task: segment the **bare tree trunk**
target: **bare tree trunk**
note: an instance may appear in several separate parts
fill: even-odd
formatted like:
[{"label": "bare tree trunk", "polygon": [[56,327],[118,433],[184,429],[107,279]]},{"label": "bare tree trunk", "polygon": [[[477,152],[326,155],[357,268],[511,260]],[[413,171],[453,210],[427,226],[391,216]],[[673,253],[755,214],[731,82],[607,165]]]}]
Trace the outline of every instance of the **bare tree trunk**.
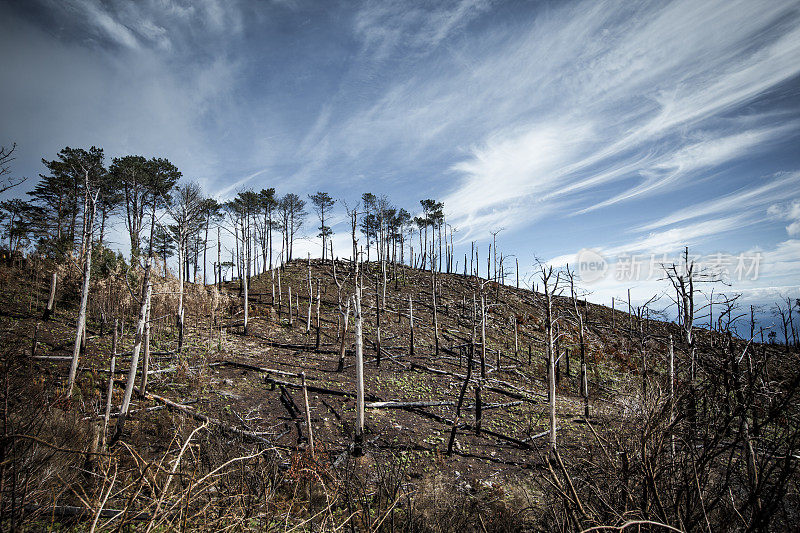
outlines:
[{"label": "bare tree trunk", "polygon": [[580,339],[581,383],[581,391],[584,401],[584,417],[589,418],[588,382],[587,367],[585,353],[585,346],[584,329],[582,315],[579,314]]},{"label": "bare tree trunk", "polygon": [[138,322],[135,337],[130,367],[128,374],[119,416],[114,435],[111,440],[112,445],[121,436],[128,413],[135,382],[137,368],[145,331],[146,316],[148,315],[152,293],[151,273],[152,263],[152,256],[147,258],[143,282],[144,288],[142,296]]},{"label": "bare tree trunk", "polygon": [[303,393],[304,403],[305,418],[308,436],[308,443],[313,456],[315,446],[314,441],[312,422],[308,397],[305,372],[300,372],[301,384]]},{"label": "bare tree trunk", "polygon": [[552,303],[552,295],[554,290],[548,289],[546,279],[545,282],[546,311],[545,320],[545,327],[547,340],[548,362],[548,380],[549,404],[549,415],[550,427],[549,444],[551,452],[556,450],[556,402],[555,379],[555,360],[553,330]]},{"label": "bare tree trunk", "polygon": [[113,394],[116,360],[118,341],[118,319],[115,318],[113,335],[112,340],[112,351],[109,372],[107,392],[102,434],[102,449],[106,449],[107,437],[107,430],[109,422]]},{"label": "bare tree trunk", "polygon": [[472,371],[472,351],[468,354],[467,369],[465,378],[460,391],[459,398],[448,444],[447,454],[448,456],[452,455],[457,429],[460,421],[461,411],[465,394],[471,379]]},{"label": "bare tree trunk", "polygon": [[307,269],[308,303],[307,315],[306,332],[307,336],[310,332],[311,326],[312,310],[313,294],[311,277],[311,273],[310,252],[308,255]]},{"label": "bare tree trunk", "polygon": [[409,351],[409,355],[413,357],[414,355],[414,328],[413,307],[412,298],[409,294],[409,322],[410,332]]},{"label": "bare tree trunk", "polygon": [[[250,249],[249,234],[247,234],[247,242],[243,244],[243,250],[242,252],[245,258],[245,264],[242,271],[242,276],[244,299],[243,305],[244,309],[244,317],[243,332],[245,336],[248,334],[249,308],[249,290],[250,258]],[[243,226],[242,233],[244,239],[246,234]]]},{"label": "bare tree trunk", "polygon": [[344,367],[345,352],[347,327],[348,323],[350,308],[350,298],[348,298],[346,305],[346,310],[344,314],[341,332],[341,338],[339,356],[339,360],[337,369],[338,373],[343,371]]},{"label": "bare tree trunk", "polygon": [[433,323],[434,329],[435,351],[435,355],[438,359],[439,353],[439,343],[438,320],[438,316],[436,300],[436,286],[434,270],[432,267],[431,272],[432,302],[433,306]]},{"label": "bare tree trunk", "polygon": [[363,352],[362,321],[361,296],[361,285],[357,278],[356,284],[354,308],[355,318],[355,334],[356,364],[357,412],[354,455],[359,456],[363,453],[362,447],[363,441],[365,415],[364,414],[364,375]]},{"label": "bare tree trunk", "polygon": [[292,301],[292,297],[291,286],[288,286],[288,293],[289,307],[288,311],[289,325],[290,327],[293,326],[293,320]]},{"label": "bare tree trunk", "polygon": [[142,374],[141,378],[140,387],[142,395],[146,394],[148,379],[150,352],[150,335],[151,331],[150,320],[150,308],[148,307],[145,323],[144,341],[143,362]]},{"label": "bare tree trunk", "polygon": [[481,378],[486,378],[486,367],[485,363],[486,357],[486,314],[485,299],[484,295],[481,295],[481,364]]},{"label": "bare tree trunk", "polygon": [[381,359],[381,316],[380,287],[380,275],[379,271],[376,275],[376,292],[375,297],[376,319],[376,342],[375,346],[376,350],[376,366],[380,367]]},{"label": "bare tree trunk", "polygon": [[[670,412],[669,416],[670,426],[674,423],[674,409],[675,397],[674,386],[675,382],[674,365],[674,355],[673,338],[671,334],[669,336],[669,394]],[[675,453],[675,443],[673,430],[670,428],[670,445],[673,460]]]},{"label": "bare tree trunk", "polygon": [[184,256],[187,252],[184,247],[184,237],[179,235],[178,244],[178,259],[179,295],[177,319],[178,331],[178,336],[177,357],[180,358],[182,350],[184,338],[184,310],[183,306],[184,294],[184,282],[186,266],[184,263]]},{"label": "bare tree trunk", "polygon": [[[92,257],[92,243],[94,214],[96,209],[96,196],[94,201],[92,201],[92,212],[88,219],[87,225],[84,230],[84,243],[86,255],[84,265],[84,275],[81,300],[72,359],[68,378],[67,391],[67,397],[71,396],[77,372],[81,347],[81,342],[85,337],[85,332],[87,309],[89,294]],[[89,199],[87,191],[87,199],[84,208],[88,208]]]},{"label": "bare tree trunk", "polygon": [[321,334],[321,320],[320,316],[321,298],[320,280],[318,278],[317,282],[316,299],[316,333],[315,350],[320,350]]},{"label": "bare tree trunk", "polygon": [[50,290],[47,306],[44,311],[42,319],[45,321],[49,320],[52,314],[54,307],[56,290],[57,282],[57,273],[53,272],[51,279]]},{"label": "bare tree trunk", "polygon": [[282,309],[282,299],[281,278],[282,256],[281,254],[281,265],[279,265],[277,269],[278,291],[278,315],[280,316]]}]

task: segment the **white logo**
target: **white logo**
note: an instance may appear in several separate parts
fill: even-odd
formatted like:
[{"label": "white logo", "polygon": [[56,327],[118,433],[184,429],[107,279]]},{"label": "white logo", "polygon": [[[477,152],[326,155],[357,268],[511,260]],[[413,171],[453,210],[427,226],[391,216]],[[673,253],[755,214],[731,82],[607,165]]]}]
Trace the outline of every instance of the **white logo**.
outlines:
[{"label": "white logo", "polygon": [[599,281],[606,276],[608,269],[608,265],[605,259],[601,254],[594,250],[588,249],[581,249],[576,256],[577,262],[577,271],[582,281],[586,283],[591,283]]}]

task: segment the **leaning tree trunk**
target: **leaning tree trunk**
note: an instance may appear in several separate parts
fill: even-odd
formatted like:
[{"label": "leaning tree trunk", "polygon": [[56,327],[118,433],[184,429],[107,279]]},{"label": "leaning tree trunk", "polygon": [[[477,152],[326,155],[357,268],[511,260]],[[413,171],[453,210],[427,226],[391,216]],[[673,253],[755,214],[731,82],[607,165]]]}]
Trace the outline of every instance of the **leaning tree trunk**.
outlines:
[{"label": "leaning tree trunk", "polygon": [[152,265],[152,258],[150,255],[147,260],[145,269],[141,302],[131,361],[120,411],[114,435],[109,443],[112,444],[121,436],[128,413],[135,382],[137,367],[145,333],[145,328],[146,320],[149,310],[152,293],[152,286],[150,278]]},{"label": "leaning tree trunk", "polygon": [[96,203],[92,201],[92,210],[87,222],[87,226],[84,232],[85,249],[86,257],[84,264],[84,271],[82,293],[72,359],[68,378],[67,391],[67,397],[71,396],[77,372],[82,340],[85,336],[85,332],[87,308],[89,294],[92,258],[92,239],[93,233],[92,229],[93,225]]}]

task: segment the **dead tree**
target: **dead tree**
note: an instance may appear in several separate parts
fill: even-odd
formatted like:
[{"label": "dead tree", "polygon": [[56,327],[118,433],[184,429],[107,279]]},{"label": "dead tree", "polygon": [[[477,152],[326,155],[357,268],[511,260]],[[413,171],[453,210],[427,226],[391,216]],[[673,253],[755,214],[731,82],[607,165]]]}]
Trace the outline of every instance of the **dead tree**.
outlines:
[{"label": "dead tree", "polygon": [[439,353],[439,339],[438,316],[436,298],[436,278],[434,269],[432,267],[431,272],[432,303],[433,313],[434,339],[435,343],[435,355],[438,359]]},{"label": "dead tree", "polygon": [[321,338],[321,318],[320,316],[321,298],[320,281],[321,280],[317,279],[316,302],[316,334],[315,349],[317,352],[320,348]]},{"label": "dead tree", "polygon": [[146,394],[147,387],[150,357],[150,337],[151,333],[150,314],[150,308],[148,307],[145,325],[143,355],[142,357],[143,361],[142,373],[140,387],[143,395]]},{"label": "dead tree", "polygon": [[460,420],[462,406],[467,389],[471,379],[472,371],[472,361],[473,353],[471,349],[468,354],[467,366],[467,370],[465,378],[460,391],[459,398],[456,408],[456,412],[453,423],[448,444],[447,453],[448,456],[452,455],[453,448],[456,434]]},{"label": "dead tree", "polygon": [[308,298],[307,318],[306,327],[306,335],[310,334],[311,327],[312,315],[312,311],[313,293],[311,275],[311,264],[310,253],[308,253],[307,266],[307,276]]},{"label": "dead tree", "polygon": [[356,426],[354,442],[354,456],[360,456],[363,452],[362,448],[364,431],[364,423],[365,419],[364,410],[364,375],[362,321],[362,302],[361,297],[362,291],[361,284],[356,270],[356,284],[354,300],[355,335],[357,400],[356,405]]},{"label": "dead tree", "polygon": [[579,337],[580,363],[581,370],[580,385],[581,395],[584,401],[584,417],[589,418],[588,384],[588,379],[586,357],[586,345],[583,316],[579,310],[577,300],[574,280],[575,274],[573,270],[572,272],[567,264],[566,274],[569,279],[571,296],[575,317],[578,323]]},{"label": "dead tree", "polygon": [[292,327],[293,325],[292,295],[291,286],[288,286],[288,297],[289,305],[288,312],[289,326]]},{"label": "dead tree", "polygon": [[375,343],[376,355],[376,366],[380,367],[381,359],[381,303],[379,298],[380,294],[380,272],[376,272],[375,280],[376,282],[375,302],[376,316],[376,339]]},{"label": "dead tree", "polygon": [[350,309],[350,297],[347,298],[346,307],[344,309],[342,303],[344,287],[346,279],[340,281],[338,278],[336,268],[336,262],[334,259],[333,264],[333,275],[334,281],[337,287],[337,305],[338,311],[342,317],[341,333],[340,340],[339,359],[337,368],[337,372],[343,371],[345,354],[347,326]]},{"label": "dead tree", "polygon": [[142,346],[144,340],[146,319],[149,311],[152,294],[151,272],[153,259],[150,255],[147,259],[144,273],[143,286],[140,302],[139,318],[135,335],[130,366],[126,382],[126,386],[114,435],[111,440],[110,444],[113,445],[121,436],[128,413],[131,399],[134,388],[137,368]]},{"label": "dead tree", "polygon": [[412,298],[409,294],[409,327],[410,331],[409,338],[409,354],[412,358],[414,355],[414,328],[413,307]]},{"label": "dead tree", "polygon": [[550,428],[549,443],[550,451],[556,452],[556,409],[555,376],[554,331],[555,319],[553,311],[553,301],[559,290],[560,277],[561,273],[554,270],[552,266],[546,266],[542,263],[539,263],[540,271],[540,278],[542,282],[545,300],[545,333],[547,341],[548,359],[548,382],[550,411],[549,409]]},{"label": "dead tree", "polygon": [[54,307],[55,301],[56,290],[57,282],[57,273],[53,271],[51,279],[49,296],[47,306],[43,313],[42,320],[48,321],[52,315]]},{"label": "dead tree", "polygon": [[300,372],[299,376],[301,380],[301,384],[304,401],[304,411],[308,437],[308,444],[313,456],[315,446],[314,445],[314,440],[312,422],[308,397],[308,392],[306,384],[306,379],[305,372]]},{"label": "dead tree", "polygon": [[117,351],[118,345],[118,319],[115,317],[112,341],[112,351],[110,364],[106,400],[103,423],[102,436],[102,448],[105,449],[107,440],[107,432],[110,416],[113,393]]},{"label": "dead tree", "polygon": [[82,250],[84,250],[84,267],[82,292],[72,358],[68,379],[66,395],[71,396],[77,372],[82,340],[85,340],[86,317],[91,275],[93,236],[93,228],[96,211],[97,200],[99,195],[99,190],[92,195],[89,184],[89,171],[84,169],[84,209],[86,222],[84,225]]}]

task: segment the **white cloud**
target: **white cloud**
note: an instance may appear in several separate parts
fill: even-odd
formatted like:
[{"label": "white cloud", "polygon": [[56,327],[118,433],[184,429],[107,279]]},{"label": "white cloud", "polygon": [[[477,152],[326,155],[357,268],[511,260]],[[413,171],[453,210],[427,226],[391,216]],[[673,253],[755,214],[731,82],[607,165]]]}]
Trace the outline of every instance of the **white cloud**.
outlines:
[{"label": "white cloud", "polygon": [[796,199],[790,202],[776,203],[769,206],[767,212],[769,216],[782,220],[789,221],[786,230],[789,236],[794,237],[800,236],[800,200]]},{"label": "white cloud", "polygon": [[[679,209],[668,215],[639,227],[637,231],[647,231],[701,217],[722,213],[748,211],[785,197],[785,191],[787,187],[795,186],[800,179],[800,172],[782,174],[761,185],[749,188],[743,188],[728,194],[703,202],[695,203],[689,206]],[[777,203],[768,207],[768,214],[774,217],[781,208]]]}]

